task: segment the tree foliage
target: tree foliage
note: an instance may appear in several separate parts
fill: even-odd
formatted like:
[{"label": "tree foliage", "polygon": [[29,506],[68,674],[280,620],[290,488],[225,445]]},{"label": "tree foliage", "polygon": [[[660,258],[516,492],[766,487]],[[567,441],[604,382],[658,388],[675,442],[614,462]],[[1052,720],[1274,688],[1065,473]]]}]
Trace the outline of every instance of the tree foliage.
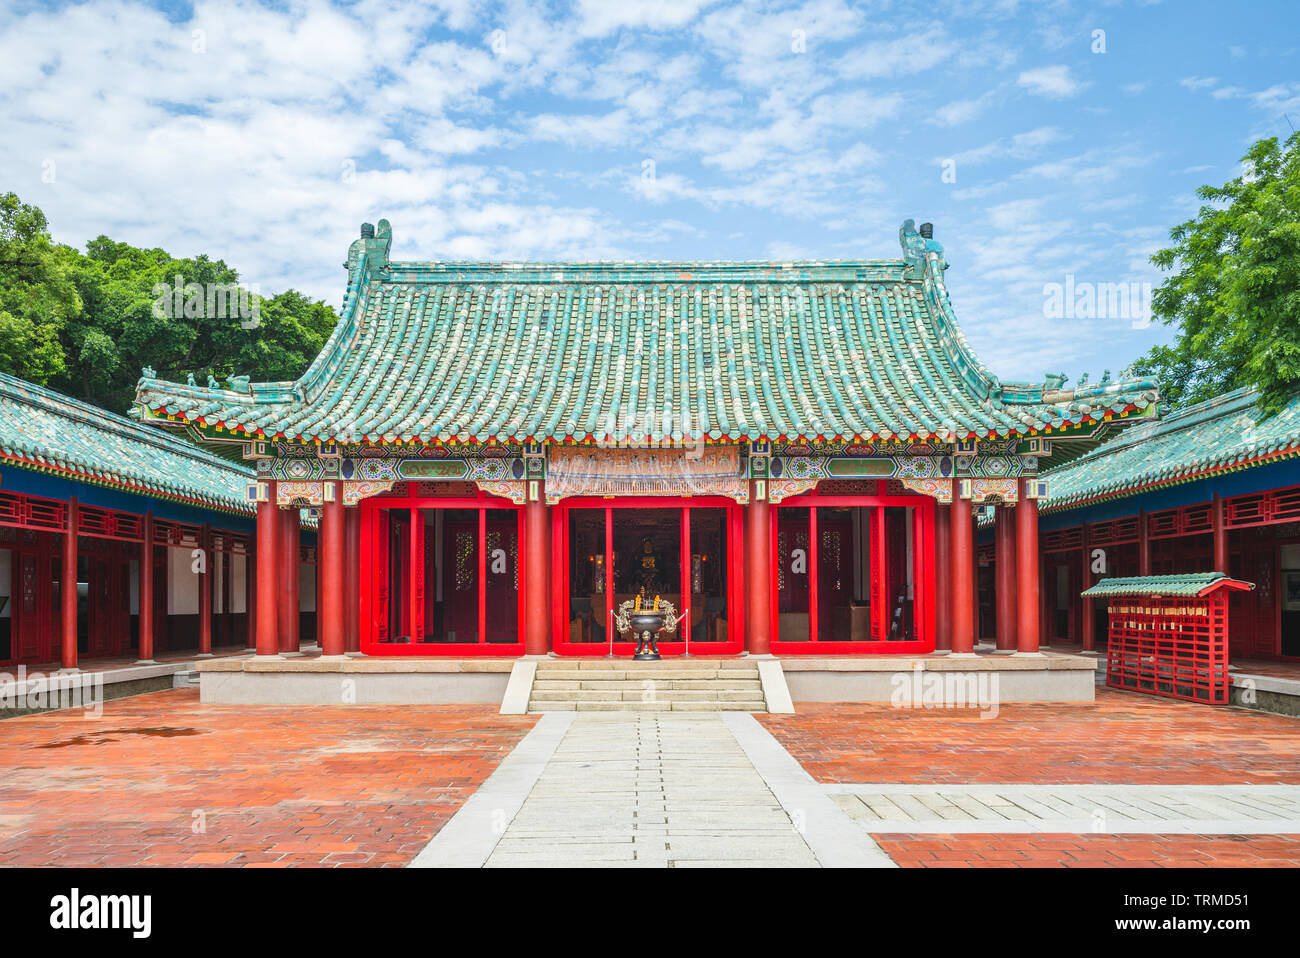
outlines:
[{"label": "tree foliage", "polygon": [[1281,146],[1276,137],[1259,140],[1243,158],[1243,173],[1221,187],[1203,186],[1197,193],[1204,202],[1195,218],[1176,226],[1170,234],[1173,245],[1156,253],[1151,260],[1163,270],[1175,270],[1153,294],[1153,313],[1165,323],[1179,327],[1174,344],[1155,348],[1136,364],[1135,371],[1157,377],[1165,397],[1175,404],[1195,403],[1236,388],[1249,385],[1261,391],[1259,411],[1263,418],[1278,412],[1300,386],[1300,134],[1294,134]]},{"label": "tree foliage", "polygon": [[10,193],[0,197],[0,370],[59,390],[118,412],[129,408],[142,367],[153,366],[160,378],[183,380],[192,372],[202,384],[210,374],[222,382],[230,375],[249,374],[254,381],[293,380],[302,373],[321,349],[338,319],[332,308],[291,289],[260,300],[256,326],[227,309],[225,316],[187,315],[184,309],[159,308],[162,287],[238,288],[238,273],[224,262],[204,255],[178,260],[162,249],[140,249],[102,235],[88,242],[85,252],[51,242],[44,213]]}]

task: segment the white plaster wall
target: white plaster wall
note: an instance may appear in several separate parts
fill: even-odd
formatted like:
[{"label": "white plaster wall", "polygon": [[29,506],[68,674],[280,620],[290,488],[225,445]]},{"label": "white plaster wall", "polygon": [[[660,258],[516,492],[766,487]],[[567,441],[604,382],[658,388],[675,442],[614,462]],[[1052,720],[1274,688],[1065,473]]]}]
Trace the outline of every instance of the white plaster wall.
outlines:
[{"label": "white plaster wall", "polygon": [[198,613],[199,576],[193,569],[195,561],[190,548],[176,547],[168,547],[167,553],[168,565],[168,593],[167,610],[168,614],[193,615]]},{"label": "white plaster wall", "polygon": [[247,613],[245,584],[247,572],[247,557],[240,555],[230,555],[231,591],[231,612],[236,613]]}]

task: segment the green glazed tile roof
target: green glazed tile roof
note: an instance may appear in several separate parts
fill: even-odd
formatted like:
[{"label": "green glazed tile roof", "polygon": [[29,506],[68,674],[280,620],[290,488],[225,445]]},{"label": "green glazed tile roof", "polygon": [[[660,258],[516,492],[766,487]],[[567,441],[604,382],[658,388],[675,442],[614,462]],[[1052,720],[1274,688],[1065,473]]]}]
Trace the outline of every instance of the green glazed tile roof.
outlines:
[{"label": "green glazed tile roof", "polygon": [[389,263],[391,232],[383,220],[376,236],[365,232],[349,251],[349,276],[342,320],[321,354],[299,381],[210,388],[160,381],[147,369],[136,394],[141,414],[291,440],[399,442],[759,439],[992,437],[1043,432],[1147,410],[1156,400],[1155,382],[1140,380],[1066,391],[1057,384],[1003,384],[976,359],[956,323],[945,286],[942,246],[919,235],[909,220],[899,233],[905,255],[900,260],[778,263]]},{"label": "green glazed tile roof", "polygon": [[1253,590],[1255,584],[1234,579],[1221,572],[1207,572],[1138,577],[1119,577],[1102,580],[1081,594],[1086,597],[1139,596],[1199,597],[1207,594],[1220,587],[1228,587],[1237,590]]},{"label": "green glazed tile roof", "polygon": [[0,462],[81,481],[239,514],[250,514],[253,508],[246,500],[246,487],[253,478],[252,471],[203,450],[187,442],[123,417],[8,375],[0,374]]},{"label": "green glazed tile roof", "polygon": [[1243,388],[1185,409],[1157,421],[1146,421],[1129,427],[1122,434],[1060,468],[1044,473],[1049,482],[1049,498],[1041,505],[1044,511],[1065,509],[1083,503],[1132,495],[1152,488],[1186,482],[1208,474],[1236,470],[1300,454],[1300,393],[1278,414],[1260,423],[1255,423],[1257,392]]}]

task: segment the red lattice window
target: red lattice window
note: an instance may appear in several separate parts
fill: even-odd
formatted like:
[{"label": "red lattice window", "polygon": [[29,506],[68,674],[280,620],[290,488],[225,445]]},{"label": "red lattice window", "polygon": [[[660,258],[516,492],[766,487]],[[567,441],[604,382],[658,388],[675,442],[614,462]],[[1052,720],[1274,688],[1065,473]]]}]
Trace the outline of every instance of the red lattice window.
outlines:
[{"label": "red lattice window", "polygon": [[1273,494],[1272,517],[1275,520],[1295,519],[1300,518],[1300,487],[1276,492]]},{"label": "red lattice window", "polygon": [[1206,505],[1187,507],[1183,513],[1182,532],[1190,533],[1213,531],[1212,506]]},{"label": "red lattice window", "polygon": [[1178,535],[1180,531],[1178,523],[1178,510],[1168,510],[1160,512],[1152,513],[1148,516],[1148,538],[1163,538]]},{"label": "red lattice window", "polygon": [[65,505],[61,502],[27,499],[26,504],[26,512],[24,524],[32,527],[59,530],[65,528]]}]

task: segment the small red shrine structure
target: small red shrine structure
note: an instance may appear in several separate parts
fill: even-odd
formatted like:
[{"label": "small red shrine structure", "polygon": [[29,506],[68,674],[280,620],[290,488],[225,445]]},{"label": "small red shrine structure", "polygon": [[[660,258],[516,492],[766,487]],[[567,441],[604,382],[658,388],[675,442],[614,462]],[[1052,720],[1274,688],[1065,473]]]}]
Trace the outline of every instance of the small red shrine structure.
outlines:
[{"label": "small red shrine structure", "polygon": [[1086,598],[1109,598],[1109,628],[1107,686],[1211,704],[1229,704],[1228,648],[1228,597],[1232,592],[1253,590],[1254,584],[1233,579],[1221,572],[1105,579],[1083,593]]}]

